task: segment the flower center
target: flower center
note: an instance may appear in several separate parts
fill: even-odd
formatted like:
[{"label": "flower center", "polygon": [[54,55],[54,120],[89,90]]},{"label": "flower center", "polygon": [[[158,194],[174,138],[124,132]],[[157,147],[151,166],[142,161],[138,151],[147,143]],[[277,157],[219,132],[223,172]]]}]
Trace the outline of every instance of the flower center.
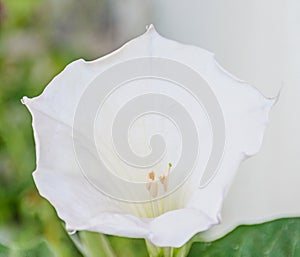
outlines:
[{"label": "flower center", "polygon": [[150,201],[152,212],[152,216],[154,217],[159,215],[167,211],[168,211],[168,207],[165,202],[165,198],[159,201],[154,201],[154,198],[156,198],[158,194],[159,186],[161,184],[164,191],[165,192],[169,191],[168,190],[168,186],[169,176],[171,171],[172,165],[170,162],[168,165],[167,173],[160,175],[158,181],[155,177],[155,173],[153,170],[149,171],[148,176],[148,181],[146,185],[147,190],[149,191],[150,197]]}]

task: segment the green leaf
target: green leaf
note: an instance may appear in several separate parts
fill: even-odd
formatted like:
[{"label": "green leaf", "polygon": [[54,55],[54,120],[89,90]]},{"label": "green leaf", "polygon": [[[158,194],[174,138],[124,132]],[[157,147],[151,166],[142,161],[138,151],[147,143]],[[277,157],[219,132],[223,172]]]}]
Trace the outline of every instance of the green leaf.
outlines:
[{"label": "green leaf", "polygon": [[194,243],[188,256],[189,257],[257,257],[296,257],[300,256],[300,218],[291,218],[289,219],[282,219],[257,225],[244,225],[239,227],[224,237],[211,243],[198,242]]},{"label": "green leaf", "polygon": [[9,254],[9,248],[1,244],[0,245],[0,257],[7,257]]}]

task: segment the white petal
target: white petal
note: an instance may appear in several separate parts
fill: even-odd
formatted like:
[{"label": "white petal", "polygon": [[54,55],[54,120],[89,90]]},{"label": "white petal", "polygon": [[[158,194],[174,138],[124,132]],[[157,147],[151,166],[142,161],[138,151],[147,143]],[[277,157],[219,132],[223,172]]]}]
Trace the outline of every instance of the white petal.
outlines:
[{"label": "white petal", "polygon": [[[121,48],[107,56],[91,62],[80,60],[71,64],[48,85],[42,95],[33,99],[23,98],[24,102],[32,114],[37,156],[37,167],[34,177],[39,192],[51,202],[69,230],[89,230],[122,236],[147,238],[158,246],[180,247],[196,233],[204,231],[219,222],[223,200],[233,180],[237,169],[241,161],[259,150],[273,101],[265,98],[255,89],[224,71],[215,61],[214,55],[202,49],[177,43],[163,38],[157,34],[151,25],[149,29],[143,36],[131,41]],[[226,142],[222,159],[216,172],[206,180],[205,186],[199,187],[212,147],[210,124],[203,122],[205,111],[195,107],[195,100],[189,100],[186,92],[169,91],[159,85],[151,87],[164,95],[171,96],[183,104],[200,128],[198,134],[201,140],[202,153],[188,182],[189,190],[194,190],[188,197],[183,209],[170,211],[154,219],[145,219],[134,216],[137,212],[130,210],[133,205],[112,199],[103,194],[89,182],[79,165],[74,152],[73,131],[75,112],[83,94],[90,84],[94,82],[98,75],[117,64],[129,60],[148,56],[163,58],[177,63],[181,63],[201,76],[213,92],[223,112]],[[136,142],[147,142],[151,133],[160,131],[172,141],[165,158],[178,156],[178,147],[172,145],[176,139],[176,129],[172,131],[173,126],[151,117],[149,125],[138,124],[137,128],[145,127],[145,138]],[[112,141],[108,130],[106,134],[96,133],[96,139],[100,138],[100,150],[107,162],[112,163],[122,171],[126,170],[126,165],[116,160],[112,148],[105,147]],[[112,190],[138,198],[141,193],[148,193],[145,186],[144,192],[135,192],[134,188],[118,187],[107,177],[99,181]],[[86,134],[80,135],[81,147],[85,148],[87,156],[91,158],[89,141],[84,144]],[[108,109],[115,107],[119,101],[128,96],[128,92],[112,99]],[[114,112],[109,110],[101,123],[106,125]],[[174,177],[179,175],[174,172],[169,178],[169,189],[174,185]],[[143,93],[145,86],[140,86],[137,90],[139,94]],[[145,204],[135,204],[137,208],[144,208]],[[177,189],[176,196],[182,191]],[[82,115],[90,115],[88,111]],[[99,179],[96,172],[94,178]],[[178,203],[183,199],[177,199]]]},{"label": "white petal", "polygon": [[92,187],[84,177],[75,159],[72,143],[71,131],[70,126],[58,121],[46,114],[46,110],[38,110],[32,107],[30,100],[25,98],[23,101],[31,111],[33,118],[33,125],[35,133],[36,148],[38,153],[37,162],[37,168],[33,175],[36,184],[40,194],[49,200],[56,209],[58,214],[66,223],[66,228],[70,231],[83,230],[87,230],[129,237],[146,237],[147,231],[147,224],[142,222],[139,218],[126,214],[126,210],[122,204],[108,198]]},{"label": "white petal", "polygon": [[176,210],[168,212],[160,216],[153,220],[150,224],[150,234],[148,238],[152,243],[160,247],[165,247],[169,246],[176,247],[180,247],[184,245],[189,239],[193,237],[196,233],[204,231],[208,229],[212,226],[218,223],[217,219],[214,220],[209,218],[206,214],[200,211],[195,209],[186,208],[184,209]]}]

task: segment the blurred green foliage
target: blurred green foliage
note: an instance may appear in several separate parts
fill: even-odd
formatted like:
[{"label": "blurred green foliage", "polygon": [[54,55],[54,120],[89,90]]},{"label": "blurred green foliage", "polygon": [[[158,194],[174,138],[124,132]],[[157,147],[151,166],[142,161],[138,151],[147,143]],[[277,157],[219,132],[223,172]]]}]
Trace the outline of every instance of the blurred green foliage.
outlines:
[{"label": "blurred green foliage", "polygon": [[[40,197],[32,179],[32,172],[35,168],[35,153],[30,114],[20,101],[23,96],[33,97],[39,95],[52,78],[57,74],[69,63],[78,58],[94,59],[104,54],[108,42],[94,42],[94,45],[99,45],[99,49],[93,48],[89,41],[83,41],[88,26],[81,28],[77,18],[79,14],[83,19],[101,16],[98,20],[100,26],[90,26],[89,30],[102,32],[108,24],[107,6],[105,1],[90,1],[99,6],[99,10],[91,16],[92,4],[76,3],[70,7],[61,1],[17,0],[8,0],[0,2],[0,257],[33,257],[37,256],[50,257],[80,257],[84,255],[91,257],[96,256],[95,251],[99,250],[97,257],[105,256],[105,252],[101,247],[99,236],[88,232],[82,233],[80,240],[84,242],[87,238],[95,245],[91,251],[87,252],[71,239],[65,230],[64,225],[58,218],[54,209],[47,201]],[[147,256],[144,240],[136,240],[114,237],[109,237],[111,244],[118,256]],[[103,52],[98,50],[104,48]]]},{"label": "blurred green foliage", "polygon": [[[70,256],[74,257],[82,255],[67,234],[62,223],[57,217],[55,212],[48,202],[40,197],[34,185],[31,174],[35,167],[35,153],[30,114],[20,101],[23,96],[33,97],[41,93],[43,89],[53,76],[62,70],[66,64],[77,58],[76,48],[63,43],[59,40],[57,31],[51,22],[49,10],[51,1],[26,0],[22,1],[16,0],[0,1],[0,256]],[[91,57],[89,52],[83,52],[87,58]]]},{"label": "blurred green foliage", "polygon": [[[54,1],[59,5],[61,1],[19,0],[0,1],[0,257],[61,257],[104,256],[103,240],[109,241],[117,256],[122,257],[133,256],[146,257],[147,253],[143,240],[114,237],[106,237],[88,232],[70,238],[51,205],[39,196],[32,179],[32,172],[35,167],[35,154],[30,115],[26,108],[21,104],[20,99],[25,95],[32,97],[41,93],[46,84],[70,62],[82,56],[86,59],[93,59],[105,53],[98,51],[95,57],[96,49],[88,46],[91,42],[81,41],[81,34],[86,30],[79,28],[79,33],[68,34],[68,30],[74,32],[74,27],[67,24],[74,24],[78,27],[77,14],[72,9],[67,16],[68,22],[64,19],[57,21],[63,11],[52,11],[57,7],[53,6]],[[300,256],[299,243],[300,220],[296,219],[287,219],[250,227],[242,226],[222,239],[212,243],[194,243],[189,257],[204,256]],[[107,14],[105,1],[92,1],[99,4],[100,14],[96,12],[95,17],[105,17],[98,23],[103,24],[95,29],[103,32],[111,19]],[[93,251],[88,254],[78,244],[77,238],[82,241],[93,245]],[[81,16],[88,17],[92,9],[87,8],[83,0],[76,10],[85,10],[86,14]]]}]

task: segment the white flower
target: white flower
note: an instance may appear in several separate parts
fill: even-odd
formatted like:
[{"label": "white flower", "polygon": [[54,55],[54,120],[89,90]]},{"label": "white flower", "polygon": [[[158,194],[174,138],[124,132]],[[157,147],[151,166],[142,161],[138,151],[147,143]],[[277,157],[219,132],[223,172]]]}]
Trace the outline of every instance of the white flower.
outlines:
[{"label": "white flower", "polygon": [[[50,201],[66,224],[68,230],[87,230],[121,236],[147,239],[157,246],[181,247],[196,233],[205,231],[221,221],[220,213],[223,201],[241,161],[258,152],[261,145],[270,110],[274,100],[267,99],[251,86],[228,73],[217,64],[213,54],[195,47],[182,44],[160,37],[151,25],[145,34],[133,40],[114,52],[97,60],[89,62],[79,60],[72,63],[50,83],[40,96],[30,99],[24,96],[23,101],[32,114],[34,134],[36,145],[37,166],[34,175],[34,179],[40,194]],[[136,115],[140,112],[145,112],[131,121],[126,115],[124,109]],[[114,81],[116,88],[110,92],[103,92],[106,85]],[[131,80],[126,77],[128,72],[135,72],[140,75]],[[103,93],[105,101],[97,104],[95,99]],[[138,104],[138,107],[126,109],[125,104]],[[142,109],[151,106],[153,110],[147,113]],[[148,162],[151,156],[152,165],[142,165]],[[160,73],[164,74],[168,79],[160,77]],[[162,158],[154,158],[158,152]],[[151,137],[151,148],[148,141]],[[157,134],[165,139],[157,138]],[[198,95],[202,101],[197,101]],[[141,163],[135,165],[134,161]]]}]

